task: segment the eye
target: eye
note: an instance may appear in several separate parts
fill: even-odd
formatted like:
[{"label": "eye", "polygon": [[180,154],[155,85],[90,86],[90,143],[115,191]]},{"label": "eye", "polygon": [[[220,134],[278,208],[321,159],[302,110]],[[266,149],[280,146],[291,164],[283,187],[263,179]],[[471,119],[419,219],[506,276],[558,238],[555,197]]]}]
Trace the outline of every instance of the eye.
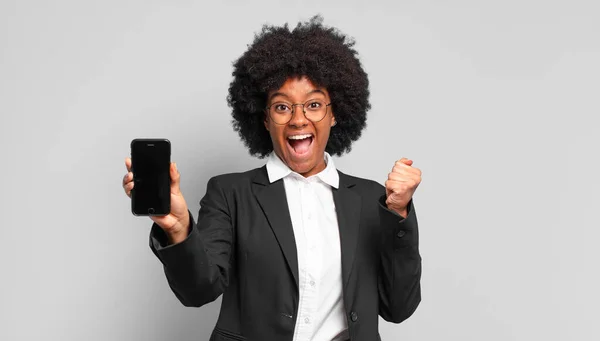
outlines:
[{"label": "eye", "polygon": [[312,101],[307,102],[306,107],[309,110],[316,110],[320,109],[323,105],[322,101],[314,100]]},{"label": "eye", "polygon": [[272,108],[277,112],[285,112],[290,111],[290,108],[288,104],[282,103],[277,103],[273,105],[272,104]]}]

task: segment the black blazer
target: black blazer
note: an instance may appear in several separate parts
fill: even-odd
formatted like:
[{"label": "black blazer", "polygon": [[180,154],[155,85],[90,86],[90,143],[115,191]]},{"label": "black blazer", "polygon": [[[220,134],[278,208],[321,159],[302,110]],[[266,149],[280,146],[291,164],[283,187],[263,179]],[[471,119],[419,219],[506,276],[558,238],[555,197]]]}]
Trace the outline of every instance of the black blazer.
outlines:
[{"label": "black blazer", "polygon": [[[150,247],[163,264],[169,285],[179,300],[186,306],[199,307],[214,300],[223,294],[220,314],[210,340],[292,341],[299,301],[298,262],[292,224],[287,204],[283,179],[269,184],[266,167],[264,166],[244,173],[226,174],[211,178],[207,185],[207,191],[200,203],[198,223],[190,216],[192,226],[189,236],[181,243],[168,246],[166,234],[154,223],[150,236]],[[391,322],[398,323],[410,317],[420,303],[421,258],[419,253],[417,218],[411,201],[408,215],[405,219],[385,207],[385,187],[373,181],[350,176],[340,172],[340,189],[332,188],[340,232],[343,293],[350,339],[354,341],[379,341],[378,315]]]}]

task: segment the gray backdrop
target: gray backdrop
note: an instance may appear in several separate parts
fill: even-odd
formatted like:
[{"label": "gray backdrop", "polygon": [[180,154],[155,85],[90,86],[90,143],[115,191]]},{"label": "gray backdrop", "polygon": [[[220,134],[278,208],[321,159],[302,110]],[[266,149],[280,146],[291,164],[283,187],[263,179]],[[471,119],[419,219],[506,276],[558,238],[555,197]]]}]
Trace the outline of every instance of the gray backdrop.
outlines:
[{"label": "gray backdrop", "polygon": [[172,141],[174,159],[181,170],[183,191],[195,217],[209,176],[261,166],[264,161],[250,157],[230,126],[229,110],[225,100],[233,62],[243,51],[264,22],[293,24],[321,12],[327,22],[354,37],[372,85],[372,107],[366,131],[351,153],[335,161],[341,170],[383,183],[395,160],[407,156],[423,171],[423,181],[415,196],[420,221],[423,262],[423,302],[412,318],[399,325],[381,323],[383,340],[599,340],[600,279],[598,261],[600,175],[598,126],[600,78],[600,6],[597,1],[370,1],[366,4],[349,1],[210,1],[41,1],[0,1],[1,215],[0,340],[206,340],[216,320],[220,300],[200,309],[183,307],[169,290],[160,264],[147,246],[150,219],[134,217],[120,185],[131,139],[138,137],[166,137]]}]

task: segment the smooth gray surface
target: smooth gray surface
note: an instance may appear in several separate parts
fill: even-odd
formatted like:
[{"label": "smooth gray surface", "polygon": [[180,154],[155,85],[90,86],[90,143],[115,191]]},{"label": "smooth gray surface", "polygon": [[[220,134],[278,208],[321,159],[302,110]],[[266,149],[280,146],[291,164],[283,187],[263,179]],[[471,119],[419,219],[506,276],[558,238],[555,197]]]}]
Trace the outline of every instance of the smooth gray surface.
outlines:
[{"label": "smooth gray surface", "polygon": [[131,139],[138,137],[169,137],[182,177],[183,191],[195,216],[208,178],[219,173],[250,169],[264,163],[249,156],[231,127],[226,98],[233,60],[241,54],[263,22],[293,24],[321,12],[327,22],[354,37],[372,84],[372,104],[366,132],[350,154],[335,160],[341,170],[383,183],[395,160],[407,155],[423,170],[423,181],[415,196],[420,221],[423,262],[423,302],[413,317],[401,325],[381,324],[383,340],[600,340],[597,320],[600,303],[599,242],[600,175],[598,120],[600,105],[600,6],[597,1],[369,1],[253,2],[135,1],[0,1],[1,218],[0,340],[206,340],[218,314],[218,301],[201,309],[183,308],[169,290],[160,265],[147,246],[150,219],[134,217],[120,184]]}]

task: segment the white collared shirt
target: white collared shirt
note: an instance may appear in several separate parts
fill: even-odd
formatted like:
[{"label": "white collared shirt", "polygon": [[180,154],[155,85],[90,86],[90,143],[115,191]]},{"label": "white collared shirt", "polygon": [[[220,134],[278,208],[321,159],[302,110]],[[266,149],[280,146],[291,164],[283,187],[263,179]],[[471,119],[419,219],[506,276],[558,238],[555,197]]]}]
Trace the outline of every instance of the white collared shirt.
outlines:
[{"label": "white collared shirt", "polygon": [[339,175],[329,154],[325,153],[326,168],[322,172],[306,178],[290,169],[276,154],[272,152],[266,164],[269,179],[271,183],[283,178],[297,250],[299,277],[299,304],[293,341],[333,340],[348,340],[347,326],[342,291],[341,255],[339,229],[331,187],[339,188]]}]

